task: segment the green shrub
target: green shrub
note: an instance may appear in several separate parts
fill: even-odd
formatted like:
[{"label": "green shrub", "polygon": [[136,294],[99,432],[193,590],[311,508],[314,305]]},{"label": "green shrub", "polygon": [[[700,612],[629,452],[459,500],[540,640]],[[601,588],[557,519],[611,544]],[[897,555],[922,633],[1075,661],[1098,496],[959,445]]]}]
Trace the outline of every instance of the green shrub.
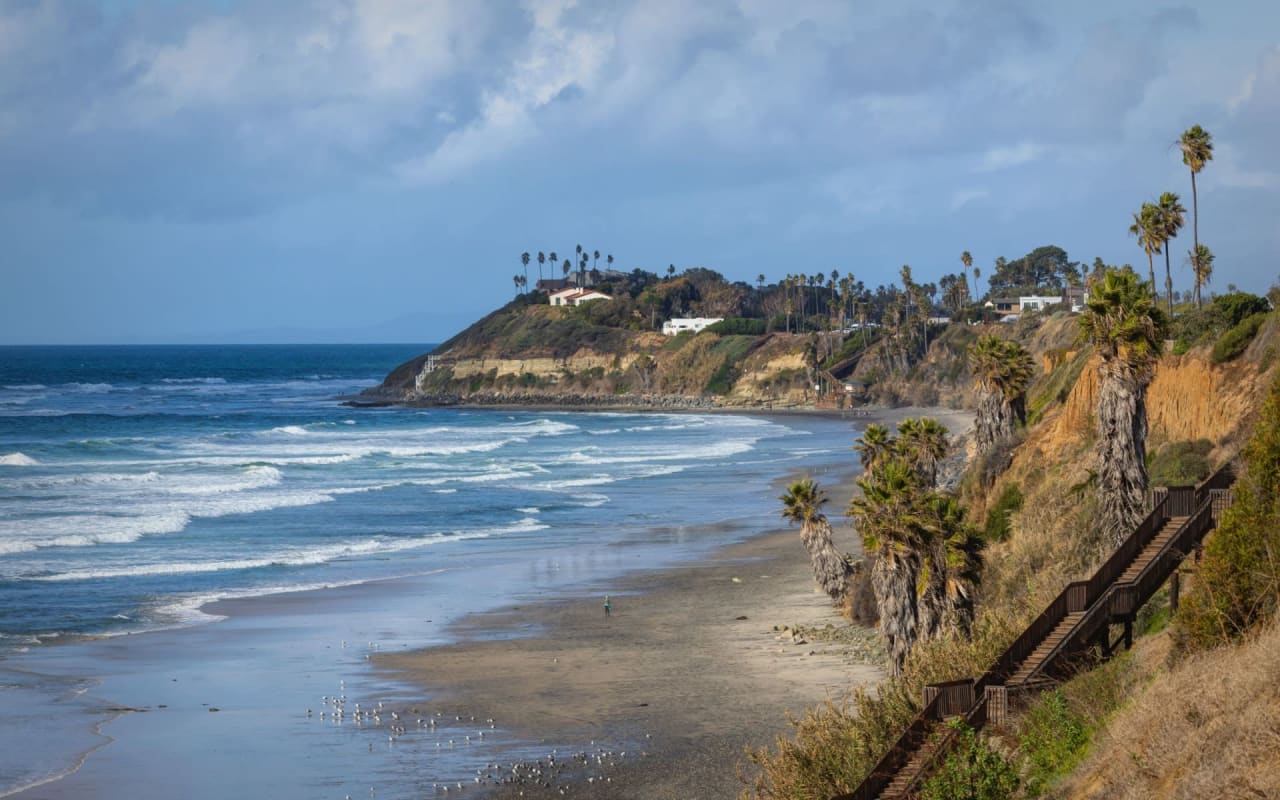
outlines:
[{"label": "green shrub", "polygon": [[983,536],[987,541],[992,542],[1002,541],[1008,537],[1011,522],[1010,518],[1012,513],[1019,510],[1023,507],[1024,497],[1018,485],[1012,482],[1005,486],[996,502],[988,512],[984,528]]},{"label": "green shrub", "polygon": [[1211,356],[1212,363],[1219,364],[1232,360],[1241,355],[1253,340],[1268,315],[1266,311],[1248,316],[1225,333],[1214,346]]},{"label": "green shrub", "polygon": [[1208,459],[1208,455],[1213,447],[1213,443],[1206,438],[1193,441],[1172,442],[1152,451],[1148,466],[1150,486],[1183,486],[1196,484],[1208,477],[1212,471],[1212,466]]},{"label": "green shrub", "polygon": [[730,392],[738,376],[737,371],[732,360],[726,357],[708,380],[705,390],[709,394],[725,395]]},{"label": "green shrub", "polygon": [[924,783],[921,794],[922,800],[1005,800],[1014,796],[1019,786],[1019,778],[1015,769],[1002,755],[991,748],[984,738],[978,737],[971,728],[958,718],[948,723],[959,739],[955,749],[946,758],[939,770]]},{"label": "green shrub", "polygon": [[1224,327],[1229,328],[1236,326],[1249,317],[1269,310],[1269,305],[1266,299],[1249,293],[1239,292],[1233,292],[1228,294],[1216,296],[1213,301],[1214,308],[1220,316]]},{"label": "green shrub", "polygon": [[1204,649],[1235,640],[1276,616],[1280,593],[1280,375],[1276,378],[1256,422],[1253,435],[1243,452],[1244,472],[1232,489],[1232,505],[1224,512],[1218,528],[1209,539],[1196,572],[1196,580],[1180,607],[1178,641],[1182,650]]},{"label": "green shrub", "polygon": [[1028,709],[1019,730],[1020,750],[1027,761],[1026,775],[1028,796],[1035,797],[1042,793],[1054,779],[1070,772],[1083,756],[1090,738],[1090,733],[1083,718],[1071,708],[1061,688],[1039,696]]},{"label": "green shrub", "polygon": [[741,335],[756,336],[763,335],[766,331],[768,323],[765,319],[737,318],[726,318],[705,328],[706,331],[722,335]]}]

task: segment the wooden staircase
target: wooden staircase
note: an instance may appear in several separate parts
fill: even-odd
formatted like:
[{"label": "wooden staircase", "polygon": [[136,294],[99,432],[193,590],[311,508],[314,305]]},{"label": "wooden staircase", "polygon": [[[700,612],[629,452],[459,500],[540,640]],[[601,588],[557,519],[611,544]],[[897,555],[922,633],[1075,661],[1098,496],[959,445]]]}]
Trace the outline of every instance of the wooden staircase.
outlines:
[{"label": "wooden staircase", "polygon": [[1189,517],[1185,516],[1177,516],[1169,518],[1158,534],[1142,551],[1115,583],[1131,583],[1136,580],[1143,570],[1153,561],[1155,557],[1174,536],[1181,527],[1188,521]]},{"label": "wooden staircase", "polygon": [[1086,617],[1086,612],[1080,611],[1067,614],[1051,632],[1019,666],[1005,682],[1009,686],[1024,686],[1044,667],[1046,662],[1075,628]]},{"label": "wooden staircase", "polygon": [[1229,463],[1199,486],[1162,489],[1150,514],[1088,581],[1071,583],[980,678],[926,686],[926,706],[858,788],[832,800],[903,800],[910,799],[957,739],[944,720],[962,715],[971,728],[978,730],[989,721],[1000,722],[1007,712],[1010,693],[1033,691],[1079,668],[1078,657],[1100,642],[1103,659],[1113,651],[1107,632],[1111,623],[1124,622],[1126,648],[1131,640],[1131,626],[1136,613],[1216,523],[1219,514],[1229,503],[1234,474]]},{"label": "wooden staircase", "polygon": [[911,796],[912,791],[935,756],[945,738],[945,721],[935,723],[928,732],[922,744],[911,755],[904,766],[900,768],[889,783],[877,796],[882,800],[905,800]]}]

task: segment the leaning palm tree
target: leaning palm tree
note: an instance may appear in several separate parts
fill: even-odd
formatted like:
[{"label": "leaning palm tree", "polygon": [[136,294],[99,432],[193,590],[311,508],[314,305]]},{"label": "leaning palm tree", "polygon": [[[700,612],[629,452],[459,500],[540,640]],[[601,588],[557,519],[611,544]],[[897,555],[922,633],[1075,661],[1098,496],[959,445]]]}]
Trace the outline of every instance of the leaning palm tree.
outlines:
[{"label": "leaning palm tree", "polygon": [[1183,162],[1190,168],[1193,197],[1193,253],[1198,252],[1199,245],[1198,234],[1198,198],[1196,182],[1196,176],[1213,157],[1213,149],[1212,136],[1197,124],[1186,130],[1177,143],[1182,155]]},{"label": "leaning palm tree", "polygon": [[1001,443],[1014,437],[1018,425],[1025,423],[1025,401],[1026,391],[1034,371],[1034,362],[1029,352],[1015,341],[1002,339],[993,335],[987,335],[979,338],[968,352],[969,367],[976,380],[979,397],[975,425],[975,438],[978,451],[982,455],[993,450]]},{"label": "leaning palm tree", "polygon": [[917,588],[923,547],[922,522],[918,501],[919,483],[915,470],[909,465],[897,459],[889,459],[856,483],[862,492],[851,501],[849,513],[863,540],[864,552],[874,559],[870,574],[870,582],[879,613],[879,628],[884,638],[895,674],[900,674],[902,666],[918,638],[918,599]]},{"label": "leaning palm tree", "polygon": [[1127,267],[1120,269],[1108,269],[1103,279],[1094,285],[1086,301],[1087,311],[1080,317],[1082,338],[1092,344],[1098,357],[1097,446],[1098,468],[1097,472],[1105,536],[1118,546],[1144,518],[1148,477],[1145,465],[1147,425],[1146,391],[1153,377],[1168,322],[1137,274]]},{"label": "leaning palm tree", "polygon": [[853,449],[859,453],[859,460],[865,472],[871,472],[884,460],[893,453],[894,444],[888,428],[873,422],[867,426],[862,435],[855,442]]},{"label": "leaning palm tree", "polygon": [[1153,255],[1161,252],[1160,243],[1160,233],[1161,229],[1158,218],[1158,207],[1151,203],[1143,203],[1140,211],[1133,214],[1133,222],[1129,228],[1129,233],[1137,237],[1137,243],[1147,255],[1149,264],[1149,286],[1151,293],[1156,294],[1153,260]]},{"label": "leaning palm tree", "polygon": [[801,526],[801,541],[809,553],[816,581],[834,602],[842,601],[847,589],[847,583],[851,573],[850,565],[835,548],[832,539],[832,527],[820,507],[827,502],[826,495],[813,480],[806,478],[791,484],[786,493],[779,498],[783,503],[783,517]]},{"label": "leaning palm tree", "polygon": [[1214,255],[1206,245],[1197,244],[1194,251],[1189,253],[1195,280],[1195,300],[1197,309],[1201,309],[1201,287],[1210,281],[1213,269]]},{"label": "leaning palm tree", "polygon": [[1157,202],[1161,244],[1166,260],[1166,277],[1165,286],[1166,290],[1167,312],[1170,316],[1173,312],[1172,285],[1169,242],[1176,236],[1184,224],[1186,209],[1180,203],[1180,198],[1176,193],[1163,192]]}]

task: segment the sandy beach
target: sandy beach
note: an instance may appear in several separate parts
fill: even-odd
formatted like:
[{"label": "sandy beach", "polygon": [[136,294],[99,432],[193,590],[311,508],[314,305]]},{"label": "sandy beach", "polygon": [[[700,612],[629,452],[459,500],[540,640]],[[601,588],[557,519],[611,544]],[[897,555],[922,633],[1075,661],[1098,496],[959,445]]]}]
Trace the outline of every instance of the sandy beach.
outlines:
[{"label": "sandy beach", "polygon": [[[430,691],[433,706],[450,714],[487,719],[534,741],[576,745],[591,757],[587,765],[561,750],[560,761],[571,767],[548,787],[514,786],[496,796],[560,797],[560,790],[592,797],[736,798],[743,787],[736,773],[747,746],[766,744],[787,728],[786,715],[882,678],[877,656],[852,653],[849,644],[791,638],[774,627],[848,627],[822,595],[817,594],[796,532],[784,531],[727,549],[709,562],[631,578],[611,590],[612,615],[603,615],[603,596],[520,607],[471,617],[457,626],[458,644],[380,657],[378,665]],[[858,628],[853,635],[870,638],[871,632]]]}]

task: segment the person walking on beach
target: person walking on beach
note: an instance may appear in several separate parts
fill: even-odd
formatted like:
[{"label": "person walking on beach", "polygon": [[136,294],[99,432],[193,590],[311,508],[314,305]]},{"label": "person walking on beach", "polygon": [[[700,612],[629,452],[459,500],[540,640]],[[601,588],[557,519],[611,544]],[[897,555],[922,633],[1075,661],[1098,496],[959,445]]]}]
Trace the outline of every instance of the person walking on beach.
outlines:
[{"label": "person walking on beach", "polygon": [[604,600],[604,611],[606,618],[611,617],[611,604],[610,600],[609,595],[606,594]]}]

